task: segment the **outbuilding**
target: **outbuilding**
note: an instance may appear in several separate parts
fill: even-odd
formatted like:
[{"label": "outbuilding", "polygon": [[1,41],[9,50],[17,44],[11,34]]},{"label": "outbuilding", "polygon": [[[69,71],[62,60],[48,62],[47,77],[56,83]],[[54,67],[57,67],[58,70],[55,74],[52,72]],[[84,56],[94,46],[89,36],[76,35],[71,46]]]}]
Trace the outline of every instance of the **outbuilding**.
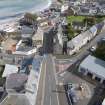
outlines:
[{"label": "outbuilding", "polygon": [[80,65],[79,68],[79,72],[83,73],[82,74],[90,76],[91,78],[97,80],[101,83],[105,83],[105,61],[102,60],[93,56],[89,55]]}]

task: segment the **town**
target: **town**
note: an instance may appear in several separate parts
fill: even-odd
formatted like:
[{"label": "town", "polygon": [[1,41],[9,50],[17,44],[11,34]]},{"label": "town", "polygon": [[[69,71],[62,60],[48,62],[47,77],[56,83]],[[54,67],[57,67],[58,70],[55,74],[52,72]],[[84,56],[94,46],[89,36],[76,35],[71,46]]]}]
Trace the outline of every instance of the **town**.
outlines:
[{"label": "town", "polygon": [[27,12],[20,18],[15,22],[8,24],[7,23],[4,27],[0,27],[0,105],[105,105],[105,44],[105,1],[103,0],[53,0],[49,8],[39,12],[35,13]]}]

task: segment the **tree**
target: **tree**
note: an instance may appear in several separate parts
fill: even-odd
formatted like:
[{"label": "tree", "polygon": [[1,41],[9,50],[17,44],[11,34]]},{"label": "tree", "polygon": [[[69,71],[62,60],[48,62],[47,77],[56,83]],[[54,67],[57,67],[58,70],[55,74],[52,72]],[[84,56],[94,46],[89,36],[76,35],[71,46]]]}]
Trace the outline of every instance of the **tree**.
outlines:
[{"label": "tree", "polygon": [[94,17],[86,17],[84,20],[84,24],[88,24],[86,25],[91,26],[95,24],[96,22],[96,18]]},{"label": "tree", "polygon": [[74,37],[75,33],[75,32],[72,27],[71,25],[68,25],[67,31],[68,35],[68,40],[70,40]]},{"label": "tree", "polygon": [[29,13],[27,13],[24,15],[24,19],[26,23],[30,24],[34,24],[36,22],[37,16],[37,15]]},{"label": "tree", "polygon": [[97,47],[96,51],[92,54],[99,58],[103,60],[105,60],[105,43],[101,43],[103,44],[99,44],[98,49]]}]

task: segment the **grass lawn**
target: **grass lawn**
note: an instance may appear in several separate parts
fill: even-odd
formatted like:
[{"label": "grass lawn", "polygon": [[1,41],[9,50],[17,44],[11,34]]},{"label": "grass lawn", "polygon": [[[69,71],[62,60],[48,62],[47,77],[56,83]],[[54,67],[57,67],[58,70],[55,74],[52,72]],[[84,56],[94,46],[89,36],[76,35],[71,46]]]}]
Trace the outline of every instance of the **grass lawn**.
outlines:
[{"label": "grass lawn", "polygon": [[[67,16],[67,20],[69,24],[70,23],[74,21],[83,22],[86,17],[90,17],[88,16]],[[105,16],[96,16],[95,19],[96,19],[96,23],[102,22],[105,18]]]},{"label": "grass lawn", "polygon": [[67,20],[69,24],[70,23],[74,21],[77,21],[82,22],[85,18],[85,16],[67,16]]}]

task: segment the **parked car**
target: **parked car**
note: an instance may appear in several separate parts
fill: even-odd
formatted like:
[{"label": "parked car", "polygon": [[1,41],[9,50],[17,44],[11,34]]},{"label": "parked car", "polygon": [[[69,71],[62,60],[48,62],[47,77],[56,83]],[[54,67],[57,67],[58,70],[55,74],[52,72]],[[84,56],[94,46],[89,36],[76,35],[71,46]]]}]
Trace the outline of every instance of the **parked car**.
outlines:
[{"label": "parked car", "polygon": [[94,52],[96,50],[97,46],[93,46],[89,48],[89,50],[90,52]]},{"label": "parked car", "polygon": [[105,37],[101,38],[102,39],[100,40],[105,42]]}]

